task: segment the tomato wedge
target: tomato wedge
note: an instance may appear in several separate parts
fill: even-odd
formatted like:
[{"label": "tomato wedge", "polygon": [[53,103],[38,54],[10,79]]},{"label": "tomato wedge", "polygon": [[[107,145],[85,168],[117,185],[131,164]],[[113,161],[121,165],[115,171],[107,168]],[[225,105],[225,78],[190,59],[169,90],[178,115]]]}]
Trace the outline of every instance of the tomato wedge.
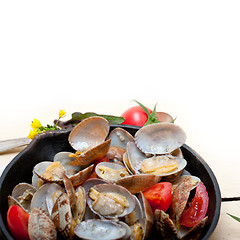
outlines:
[{"label": "tomato wedge", "polygon": [[8,226],[12,234],[16,240],[26,240],[30,239],[28,233],[28,222],[29,214],[28,214],[20,207],[16,205],[13,205],[9,207],[7,214],[7,220]]},{"label": "tomato wedge", "polygon": [[161,182],[152,186],[143,192],[144,195],[149,202],[153,212],[157,209],[158,209],[162,210],[166,212],[169,207],[171,203],[172,197],[172,184],[169,182]]},{"label": "tomato wedge", "polygon": [[190,207],[184,211],[180,219],[180,224],[185,226],[188,227],[192,227],[199,223],[199,222],[203,220],[203,219],[206,215],[208,209],[209,199],[207,191],[205,186],[201,181],[197,186],[195,195],[190,204]]}]

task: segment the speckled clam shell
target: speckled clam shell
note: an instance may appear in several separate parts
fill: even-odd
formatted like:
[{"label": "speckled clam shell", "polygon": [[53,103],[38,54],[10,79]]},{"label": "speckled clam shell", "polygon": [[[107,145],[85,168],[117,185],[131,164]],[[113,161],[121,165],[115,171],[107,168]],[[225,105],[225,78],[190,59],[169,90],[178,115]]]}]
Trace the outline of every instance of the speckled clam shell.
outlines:
[{"label": "speckled clam shell", "polygon": [[171,218],[178,228],[179,228],[179,221],[182,214],[185,208],[190,194],[192,183],[192,181],[191,176],[188,176],[182,179],[174,190],[172,194],[172,200],[170,208],[170,214]]},{"label": "speckled clam shell", "polygon": [[180,238],[178,235],[177,229],[176,228],[173,222],[170,218],[169,215],[162,210],[156,209],[154,213],[154,221],[156,230],[159,235],[162,236],[163,239],[168,240],[180,240]]},{"label": "speckled clam shell", "polygon": [[186,135],[184,131],[178,126],[176,124],[164,122],[165,123],[157,123],[148,125],[138,130],[135,135],[135,142],[137,146],[140,150],[146,154],[169,154],[175,150],[183,145],[186,140]]},{"label": "speckled clam shell", "polygon": [[34,208],[33,208],[30,214],[28,222],[28,230],[29,236],[31,240],[40,240],[38,239],[47,240],[56,240],[57,238],[57,231],[55,226],[49,215],[42,209],[37,207],[36,207]]},{"label": "speckled clam shell", "polygon": [[70,133],[68,139],[71,146],[76,150],[80,152],[85,152],[95,147],[104,142],[109,132],[110,126],[108,121],[104,118],[95,116],[96,117],[90,117],[82,121],[77,125],[76,125]]},{"label": "speckled clam shell", "polygon": [[68,197],[66,193],[62,193],[56,201],[53,207],[51,218],[53,221],[57,229],[65,239],[72,239],[74,235],[73,231],[73,227],[72,224],[73,224],[72,220],[72,216],[69,198]]}]

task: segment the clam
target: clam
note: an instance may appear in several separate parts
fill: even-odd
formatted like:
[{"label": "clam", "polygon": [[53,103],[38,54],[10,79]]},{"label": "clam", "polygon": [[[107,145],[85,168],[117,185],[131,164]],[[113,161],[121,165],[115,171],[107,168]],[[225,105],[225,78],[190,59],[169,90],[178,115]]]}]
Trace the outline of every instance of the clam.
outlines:
[{"label": "clam", "polygon": [[170,218],[168,214],[161,210],[157,209],[154,213],[154,220],[156,231],[161,235],[163,239],[170,240],[189,240],[193,239],[196,240],[200,239],[201,235],[206,224],[209,217],[205,217],[203,220],[193,227],[189,229],[187,229],[181,230],[183,229],[178,230],[174,224],[174,223]]},{"label": "clam", "polygon": [[161,156],[156,156],[149,158],[144,159],[141,164],[140,170],[144,173],[158,175],[156,176],[160,176],[165,179],[164,180],[172,182],[173,181],[178,178],[185,167],[186,167],[187,163],[185,159],[172,156],[173,155],[159,155]]},{"label": "clam", "polygon": [[56,154],[53,159],[53,162],[60,162],[60,164],[64,166],[66,170],[66,174],[67,176],[71,176],[77,173],[81,170],[84,169],[79,166],[77,166],[71,165],[71,163],[74,159],[74,158],[69,156],[73,153],[69,152],[66,152],[64,151]]},{"label": "clam", "polygon": [[142,191],[144,191],[161,180],[161,177],[159,176],[147,174],[137,174],[135,175],[131,175],[120,179],[116,181],[116,184],[120,185],[125,188],[133,194],[136,194]]},{"label": "clam", "polygon": [[87,201],[88,205],[92,211],[100,217],[103,218],[116,219],[127,215],[133,211],[135,207],[135,200],[131,193],[129,191],[122,187],[118,185],[112,184],[99,184],[92,187],[88,190],[87,197]]},{"label": "clam", "polygon": [[149,237],[153,227],[154,221],[154,217],[151,206],[150,205],[148,201],[145,197],[142,192],[140,192],[138,197],[143,210],[143,219],[142,217],[144,224],[144,237],[147,238]]},{"label": "clam", "polygon": [[172,200],[170,208],[170,212],[171,218],[178,228],[180,227],[179,221],[182,214],[186,206],[190,193],[192,185],[192,180],[190,176],[186,176],[186,177],[182,179],[173,192],[172,196]]},{"label": "clam", "polygon": [[105,140],[109,132],[110,126],[108,121],[104,118],[95,116],[96,117],[90,117],[82,121],[77,125],[73,129],[69,135],[68,139],[70,144],[77,152],[72,156],[77,158],[70,164],[75,165],[87,165],[91,164],[95,160],[100,159],[106,155],[109,149],[111,140],[110,139],[106,141]]},{"label": "clam", "polygon": [[111,139],[111,146],[114,146],[119,147],[125,150],[126,150],[126,146],[128,142],[134,142],[134,139],[132,135],[124,129],[122,128],[116,127],[118,128],[113,129],[110,134],[109,133],[108,139]]},{"label": "clam", "polygon": [[55,203],[52,211],[51,218],[53,221],[57,229],[65,239],[72,239],[74,235],[73,230],[74,226],[75,228],[75,223],[76,222],[72,221],[72,216],[69,198],[68,197],[66,193],[62,193],[58,198]]},{"label": "clam", "polygon": [[83,221],[77,225],[74,229],[74,233],[80,238],[84,239],[101,240],[110,240],[119,239],[123,238],[126,234],[127,232],[125,227],[121,224],[111,221],[107,220],[91,219],[89,220]]},{"label": "clam", "polygon": [[46,190],[46,192],[42,191],[43,196],[43,198],[45,194],[46,202],[46,204],[48,211],[49,214],[51,215],[53,207],[57,199],[64,191],[64,190],[59,184],[55,183],[50,183],[52,184],[48,184],[48,186]]},{"label": "clam", "polygon": [[28,230],[29,236],[31,240],[43,240],[47,239],[52,240],[56,240],[57,238],[57,231],[55,226],[48,213],[46,212],[42,209],[38,207],[36,207],[31,210],[31,211],[28,222]]},{"label": "clam", "polygon": [[107,157],[114,162],[121,163],[123,162],[123,155],[125,154],[126,150],[120,147],[114,146],[110,146],[110,147],[107,153]]},{"label": "clam", "polygon": [[[49,208],[47,205],[46,199],[48,188],[50,187],[51,183],[47,183],[43,185],[35,192],[35,193],[32,199],[31,204],[31,209],[36,208],[34,207],[38,207],[44,210],[44,211],[48,211],[48,209],[51,209],[51,205]],[[51,197],[50,198],[51,200]]]},{"label": "clam", "polygon": [[37,190],[31,185],[27,183],[18,183],[20,184],[16,185],[12,191],[11,196],[8,196],[8,205],[17,205],[21,206],[24,210],[25,212],[30,213],[30,208],[32,199],[34,194]]},{"label": "clam", "polygon": [[70,176],[68,173],[68,167],[73,167],[69,164],[65,164],[63,165],[59,162],[44,161],[39,163],[34,167],[34,173],[45,182],[55,182],[61,184],[63,184],[63,176],[66,175],[69,177],[75,187],[81,184],[89,177],[92,172],[93,167],[94,165],[93,164],[72,175],[72,170]]},{"label": "clam", "polygon": [[169,155],[156,155],[151,157],[147,157],[143,152],[142,153],[135,143],[129,142],[127,145],[127,153],[125,157],[124,155],[124,162],[125,164],[132,173],[137,175],[140,174],[154,175],[159,176],[160,179],[163,178],[168,181],[174,181],[181,173],[185,167],[187,163],[185,159],[168,154]]},{"label": "clam", "polygon": [[183,145],[186,139],[186,135],[184,131],[178,126],[176,124],[164,122],[165,123],[157,123],[149,125],[146,126],[138,130],[135,135],[135,142],[137,146],[140,150],[146,154],[169,154],[175,150]]},{"label": "clam", "polygon": [[126,168],[124,166],[117,163],[106,162],[102,162],[98,164],[97,164],[95,168],[96,173],[98,177],[113,183],[119,180],[120,179],[130,175]]}]

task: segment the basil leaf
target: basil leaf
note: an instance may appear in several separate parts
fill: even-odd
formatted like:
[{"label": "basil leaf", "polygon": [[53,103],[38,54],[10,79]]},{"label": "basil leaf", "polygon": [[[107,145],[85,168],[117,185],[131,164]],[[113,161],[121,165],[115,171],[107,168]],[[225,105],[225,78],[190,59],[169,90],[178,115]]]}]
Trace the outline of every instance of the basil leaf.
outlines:
[{"label": "basil leaf", "polygon": [[81,113],[79,112],[74,112],[72,115],[72,119],[70,120],[75,121],[80,121],[89,117],[96,116],[102,117],[109,121],[110,124],[120,124],[125,120],[123,119],[125,118],[116,116],[110,115],[99,114],[92,112]]},{"label": "basil leaf", "polygon": [[227,213],[230,217],[231,215],[231,217],[239,222],[240,222],[240,218],[237,217],[228,213]]}]

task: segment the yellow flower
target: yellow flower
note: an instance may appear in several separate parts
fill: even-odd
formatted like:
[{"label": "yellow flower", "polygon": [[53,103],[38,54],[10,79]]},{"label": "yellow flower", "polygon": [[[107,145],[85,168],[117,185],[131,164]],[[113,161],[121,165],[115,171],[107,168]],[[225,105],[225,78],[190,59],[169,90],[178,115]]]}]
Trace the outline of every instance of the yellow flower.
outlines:
[{"label": "yellow flower", "polygon": [[37,134],[38,136],[38,132],[36,128],[32,129],[31,129],[28,136],[29,139],[33,139]]},{"label": "yellow flower", "polygon": [[59,113],[59,119],[65,116],[66,114],[67,113],[63,110],[60,110]]},{"label": "yellow flower", "polygon": [[31,126],[33,129],[37,129],[42,126],[39,120],[35,119],[34,119],[31,125]]}]

